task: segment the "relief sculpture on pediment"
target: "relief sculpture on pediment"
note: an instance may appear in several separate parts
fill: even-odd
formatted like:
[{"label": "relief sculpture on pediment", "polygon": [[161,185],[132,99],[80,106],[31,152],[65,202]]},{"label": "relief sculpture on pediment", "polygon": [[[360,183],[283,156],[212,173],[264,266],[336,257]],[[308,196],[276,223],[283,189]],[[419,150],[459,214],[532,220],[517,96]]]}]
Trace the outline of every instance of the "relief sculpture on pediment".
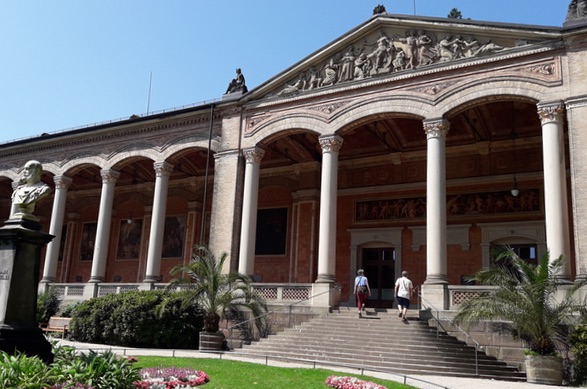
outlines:
[{"label": "relief sculpture on pediment", "polygon": [[331,86],[355,80],[367,79],[402,71],[421,68],[432,64],[449,62],[461,59],[481,57],[493,54],[506,48],[487,39],[481,40],[471,36],[465,37],[459,35],[443,34],[439,36],[422,30],[408,30],[403,34],[392,34],[382,30],[378,34],[366,39],[361,43],[350,45],[344,50],[337,53],[319,66],[314,66],[298,74],[297,78],[285,84],[282,89],[277,92],[277,96],[290,96],[303,92]]}]

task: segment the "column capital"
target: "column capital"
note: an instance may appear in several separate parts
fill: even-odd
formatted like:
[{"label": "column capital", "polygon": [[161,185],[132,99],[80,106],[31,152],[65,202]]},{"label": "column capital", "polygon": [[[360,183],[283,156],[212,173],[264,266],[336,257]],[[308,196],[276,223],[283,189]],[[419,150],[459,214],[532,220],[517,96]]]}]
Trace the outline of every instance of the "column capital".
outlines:
[{"label": "column capital", "polygon": [[254,147],[252,148],[244,149],[243,152],[244,158],[245,156],[246,163],[254,163],[256,164],[261,163],[260,162],[263,157],[265,153],[264,149],[258,147]]},{"label": "column capital", "polygon": [[120,174],[121,173],[117,171],[112,169],[102,169],[100,172],[102,179],[102,183],[106,184],[107,183],[115,183],[118,178],[119,178]]},{"label": "column capital", "polygon": [[551,103],[537,104],[538,114],[540,118],[542,125],[547,124],[553,122],[557,122],[561,119],[564,112],[564,104],[560,101]]},{"label": "column capital", "polygon": [[443,118],[440,119],[426,120],[423,123],[424,131],[428,139],[435,138],[446,138],[450,125],[449,121]]},{"label": "column capital", "polygon": [[68,189],[73,179],[70,177],[63,175],[59,176],[54,176],[53,179],[55,186],[56,189]]},{"label": "column capital", "polygon": [[167,162],[163,161],[164,162],[154,162],[153,165],[157,177],[165,176],[169,176],[172,172],[174,167],[173,165]]},{"label": "column capital", "polygon": [[343,142],[343,138],[335,134],[333,135],[327,135],[319,137],[319,142],[322,148],[323,153],[334,152],[338,152],[341,147]]}]

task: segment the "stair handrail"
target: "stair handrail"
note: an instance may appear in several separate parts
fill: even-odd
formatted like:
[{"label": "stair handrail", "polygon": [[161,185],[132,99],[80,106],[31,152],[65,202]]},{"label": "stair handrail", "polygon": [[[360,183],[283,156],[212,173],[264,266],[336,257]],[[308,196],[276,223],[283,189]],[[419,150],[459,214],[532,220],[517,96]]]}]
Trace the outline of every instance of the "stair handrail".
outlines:
[{"label": "stair handrail", "polygon": [[[441,327],[446,333],[447,331],[442,324],[440,319],[442,314],[442,319],[448,322],[461,333],[472,342],[474,343],[475,355],[475,369],[476,375],[479,375],[479,370],[478,351],[482,347],[472,336],[456,323],[432,304],[424,298],[421,292],[421,288],[418,286],[414,288],[420,301],[420,309],[424,308],[423,301],[426,305],[426,309],[430,310],[433,317],[437,324],[436,327],[437,339],[439,335],[439,327]],[[436,318],[434,315],[434,310],[436,313]]]},{"label": "stair handrail", "polygon": [[226,328],[228,329],[230,338],[232,338],[233,329],[247,323],[251,322],[269,315],[274,313],[283,312],[286,308],[289,310],[288,323],[288,328],[291,327],[291,310],[293,306],[306,302],[314,298],[325,294],[330,293],[334,290],[341,291],[342,287],[341,284],[335,283],[334,288],[316,294],[294,302],[284,306],[278,309],[268,311],[262,314],[233,325]]}]

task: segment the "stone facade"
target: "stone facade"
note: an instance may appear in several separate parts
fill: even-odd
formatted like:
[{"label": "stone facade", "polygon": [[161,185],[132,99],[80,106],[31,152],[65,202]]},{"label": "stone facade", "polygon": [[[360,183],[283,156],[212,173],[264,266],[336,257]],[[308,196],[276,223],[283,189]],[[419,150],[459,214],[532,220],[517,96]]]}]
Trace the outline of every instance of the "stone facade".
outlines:
[{"label": "stone facade", "polygon": [[[229,94],[213,103],[0,144],[0,219],[8,218],[10,195],[26,160],[39,159],[44,167],[43,181],[58,191],[39,204],[36,212],[47,231],[57,236],[55,246],[46,251],[42,283],[153,283],[170,280],[169,269],[190,259],[192,244],[207,242],[215,253],[228,252],[227,270],[240,270],[259,282],[341,284],[340,301],[352,303],[352,284],[357,268],[364,268],[375,291],[370,303],[376,306],[391,306],[394,280],[404,268],[440,309],[451,306],[446,286],[465,283],[465,277],[490,264],[492,247],[503,244],[515,245],[533,260],[548,250],[569,259],[563,278],[586,277],[587,203],[581,193],[587,186],[584,156],[586,117],[587,29],[581,13],[571,4],[571,18],[560,28],[378,14],[248,93]],[[515,182],[520,193],[510,192]]]}]

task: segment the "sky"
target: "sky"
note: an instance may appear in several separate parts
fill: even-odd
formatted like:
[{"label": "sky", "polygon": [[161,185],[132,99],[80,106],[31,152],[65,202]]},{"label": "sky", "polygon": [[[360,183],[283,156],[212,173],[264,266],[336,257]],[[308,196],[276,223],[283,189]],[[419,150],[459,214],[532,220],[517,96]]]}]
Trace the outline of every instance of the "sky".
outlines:
[{"label": "sky", "polygon": [[458,8],[466,19],[561,27],[571,0],[265,0],[1,0],[0,5],[0,144],[50,133],[60,132],[95,124],[127,118],[133,114],[145,115],[220,99],[237,68],[241,68],[250,91],[369,19],[375,6],[381,4],[392,14],[446,17],[452,8]]}]

